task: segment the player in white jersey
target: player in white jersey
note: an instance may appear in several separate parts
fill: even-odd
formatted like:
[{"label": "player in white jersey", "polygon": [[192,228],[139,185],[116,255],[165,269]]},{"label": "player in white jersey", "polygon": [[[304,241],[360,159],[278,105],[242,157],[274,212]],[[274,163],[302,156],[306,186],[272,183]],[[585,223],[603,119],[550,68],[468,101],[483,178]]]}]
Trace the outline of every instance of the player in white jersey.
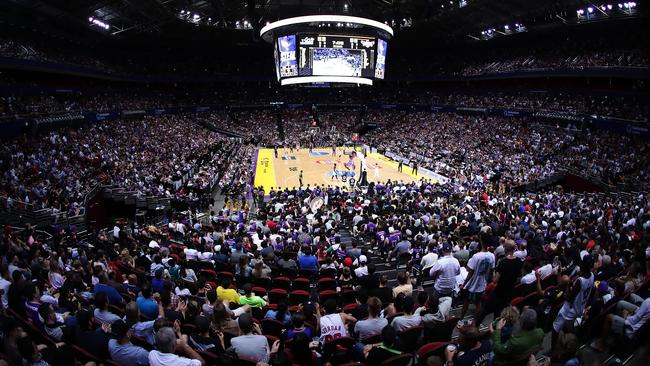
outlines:
[{"label": "player in white jersey", "polygon": [[348,335],[346,324],[350,322],[356,322],[356,319],[351,315],[344,313],[338,313],[336,307],[336,300],[330,299],[325,302],[324,308],[326,315],[324,315],[319,318],[321,331],[320,340],[321,345],[323,345],[330,341],[343,337],[347,337]]},{"label": "player in white jersey", "polygon": [[338,181],[337,165],[335,162],[333,165],[332,176],[332,180],[336,179]]}]

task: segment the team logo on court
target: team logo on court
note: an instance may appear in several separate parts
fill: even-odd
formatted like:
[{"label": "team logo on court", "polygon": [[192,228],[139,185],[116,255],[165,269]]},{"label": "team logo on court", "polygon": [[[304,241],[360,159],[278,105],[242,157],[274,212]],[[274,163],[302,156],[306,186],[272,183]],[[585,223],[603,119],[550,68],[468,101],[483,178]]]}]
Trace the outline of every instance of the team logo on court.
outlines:
[{"label": "team logo on court", "polygon": [[282,156],[282,158],[280,159],[285,160],[296,160],[296,157],[294,156]]},{"label": "team logo on court", "polygon": [[[336,172],[336,176],[341,177],[344,182],[347,177],[354,177],[356,173],[353,171],[337,170]],[[332,177],[334,174],[334,172],[332,171],[328,171],[330,172],[327,172],[328,177]]]},{"label": "team logo on court", "polygon": [[313,156],[329,156],[330,154],[329,152],[321,151],[313,151],[308,153],[310,154],[308,155]]}]

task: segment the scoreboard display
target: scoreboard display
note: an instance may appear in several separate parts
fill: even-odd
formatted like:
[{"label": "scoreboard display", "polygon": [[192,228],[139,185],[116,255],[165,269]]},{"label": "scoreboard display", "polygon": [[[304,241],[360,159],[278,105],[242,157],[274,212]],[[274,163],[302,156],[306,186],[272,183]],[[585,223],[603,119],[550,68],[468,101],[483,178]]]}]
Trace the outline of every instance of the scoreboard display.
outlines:
[{"label": "scoreboard display", "polygon": [[275,51],[278,56],[276,60],[276,73],[280,80],[297,77],[340,77],[347,78],[384,79],[387,41],[376,37],[353,35],[310,33],[297,33],[277,37]]},{"label": "scoreboard display", "polygon": [[364,37],[318,34],[301,34],[297,36],[298,46],[299,76],[341,76],[370,77],[374,76],[376,45],[376,39]]}]

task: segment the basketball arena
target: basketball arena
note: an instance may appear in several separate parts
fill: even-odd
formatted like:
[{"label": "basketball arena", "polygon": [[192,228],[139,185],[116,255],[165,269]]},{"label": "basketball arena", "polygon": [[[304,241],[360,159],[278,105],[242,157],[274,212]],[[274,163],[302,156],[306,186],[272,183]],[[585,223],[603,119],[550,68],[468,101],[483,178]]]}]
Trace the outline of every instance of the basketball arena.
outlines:
[{"label": "basketball arena", "polygon": [[0,0],[0,366],[648,366],[650,362],[650,55],[648,1],[416,0]]}]

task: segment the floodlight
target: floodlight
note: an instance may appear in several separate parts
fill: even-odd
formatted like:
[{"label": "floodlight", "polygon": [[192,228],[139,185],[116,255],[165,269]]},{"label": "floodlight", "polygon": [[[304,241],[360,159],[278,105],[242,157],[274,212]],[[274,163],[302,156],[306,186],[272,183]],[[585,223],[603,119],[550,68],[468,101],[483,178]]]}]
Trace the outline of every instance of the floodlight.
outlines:
[{"label": "floodlight", "polygon": [[587,9],[588,13],[592,13],[594,12],[594,8],[592,7],[588,7]]}]

